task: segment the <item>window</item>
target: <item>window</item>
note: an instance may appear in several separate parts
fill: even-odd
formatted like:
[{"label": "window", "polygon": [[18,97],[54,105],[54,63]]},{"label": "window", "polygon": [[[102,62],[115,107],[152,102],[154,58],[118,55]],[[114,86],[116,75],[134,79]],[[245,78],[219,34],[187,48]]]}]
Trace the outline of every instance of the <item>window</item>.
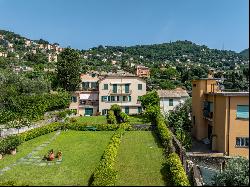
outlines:
[{"label": "window", "polygon": [[128,101],[131,101],[131,96],[128,96]]},{"label": "window", "polygon": [[169,99],[169,106],[173,106],[173,99]]},{"label": "window", "polygon": [[193,116],[193,125],[195,125],[195,116]]},{"label": "window", "polygon": [[77,103],[77,97],[76,96],[72,96],[71,99],[71,101],[75,103],[76,101]]},{"label": "window", "polygon": [[236,137],[236,147],[249,147],[249,138],[247,137]]},{"label": "window", "polygon": [[115,101],[115,96],[111,96],[111,101]]},{"label": "window", "polygon": [[142,113],[142,108],[140,107],[138,107],[138,113]]},{"label": "window", "polygon": [[249,119],[249,105],[237,105],[237,118]]},{"label": "window", "polygon": [[126,101],[126,96],[123,96],[123,101]]},{"label": "window", "polygon": [[107,113],[107,109],[103,109],[102,111],[102,115],[106,115]]},{"label": "window", "polygon": [[110,96],[108,96],[108,101],[110,101]]},{"label": "window", "polygon": [[121,100],[120,99],[120,96],[117,96],[117,101]]},{"label": "window", "polygon": [[125,109],[125,113],[128,114],[129,114],[129,107],[126,106]]},{"label": "window", "polygon": [[125,93],[129,93],[129,84],[125,84]]},{"label": "window", "polygon": [[142,84],[138,84],[138,90],[142,90]]},{"label": "window", "polygon": [[117,93],[117,84],[113,84],[113,93]]},{"label": "window", "polygon": [[108,84],[104,84],[104,90],[108,90]]},{"label": "window", "polygon": [[89,82],[82,82],[82,86],[83,90],[87,90],[89,87]]},{"label": "window", "polygon": [[101,97],[103,102],[106,101],[107,101],[107,96],[103,96]]},{"label": "window", "polygon": [[98,88],[97,87],[97,83],[96,82],[92,82],[91,84],[91,88],[94,89]]}]

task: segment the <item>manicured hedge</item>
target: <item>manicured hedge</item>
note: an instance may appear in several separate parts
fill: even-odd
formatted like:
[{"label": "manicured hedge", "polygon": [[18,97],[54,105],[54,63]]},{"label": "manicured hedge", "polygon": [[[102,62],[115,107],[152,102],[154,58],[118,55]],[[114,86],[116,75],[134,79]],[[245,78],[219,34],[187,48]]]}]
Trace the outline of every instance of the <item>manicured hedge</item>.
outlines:
[{"label": "manicured hedge", "polygon": [[166,166],[166,173],[171,177],[167,178],[170,180],[171,185],[176,186],[190,186],[190,184],[186,174],[184,170],[181,162],[178,155],[175,153],[170,153],[172,154],[168,155],[165,166]]},{"label": "manicured hedge", "polygon": [[121,138],[125,131],[123,128],[119,128],[112,137],[110,142],[105,150],[103,155],[92,177],[92,180],[90,184],[92,186],[114,186],[117,178],[117,172],[114,168],[115,161],[118,153],[118,149],[121,141]]},{"label": "manicured hedge", "polygon": [[157,130],[157,132],[160,138],[163,145],[168,152],[171,153],[173,152],[172,137],[171,133],[170,132],[165,123],[164,118],[160,115],[159,115],[156,120]]},{"label": "manicured hedge", "polygon": [[48,125],[33,129],[20,134],[19,136],[22,142],[27,141],[40,136],[43,135],[53,132],[62,128],[63,124],[59,122],[56,122],[52,123]]},{"label": "manicured hedge", "polygon": [[132,130],[132,126],[131,125],[126,123],[118,124],[100,124],[90,125],[86,123],[83,123],[76,122],[72,123],[65,123],[63,127],[63,128],[72,130],[85,131],[86,131],[86,126],[91,126],[96,127],[98,131],[114,131],[121,127],[125,129],[126,130]]}]

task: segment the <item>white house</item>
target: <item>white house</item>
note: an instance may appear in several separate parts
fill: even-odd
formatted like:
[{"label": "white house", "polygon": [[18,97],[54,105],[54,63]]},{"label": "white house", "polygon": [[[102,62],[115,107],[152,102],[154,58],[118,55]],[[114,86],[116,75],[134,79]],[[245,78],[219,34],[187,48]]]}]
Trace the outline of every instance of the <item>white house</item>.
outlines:
[{"label": "white house", "polygon": [[160,104],[161,112],[164,114],[168,113],[169,111],[174,109],[174,107],[175,107],[181,103],[182,103],[188,98],[189,98],[187,91],[181,88],[177,88],[173,90],[157,90],[157,92],[160,98]]}]

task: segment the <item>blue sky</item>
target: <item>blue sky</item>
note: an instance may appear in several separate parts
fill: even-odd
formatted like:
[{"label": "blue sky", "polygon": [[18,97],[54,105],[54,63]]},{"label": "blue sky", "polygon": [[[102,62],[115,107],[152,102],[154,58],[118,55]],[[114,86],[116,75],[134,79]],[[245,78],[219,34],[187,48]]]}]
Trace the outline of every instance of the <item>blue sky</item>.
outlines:
[{"label": "blue sky", "polygon": [[10,30],[31,39],[38,39],[42,38],[52,43],[57,42],[64,47],[69,46],[73,48],[86,49],[100,45],[113,45],[130,46],[139,44],[149,44],[162,43],[179,40],[187,40],[213,48],[222,49],[224,44],[224,49],[233,50],[238,52],[249,47],[249,4],[248,0],[125,0],[23,0],[0,0],[0,29]]}]

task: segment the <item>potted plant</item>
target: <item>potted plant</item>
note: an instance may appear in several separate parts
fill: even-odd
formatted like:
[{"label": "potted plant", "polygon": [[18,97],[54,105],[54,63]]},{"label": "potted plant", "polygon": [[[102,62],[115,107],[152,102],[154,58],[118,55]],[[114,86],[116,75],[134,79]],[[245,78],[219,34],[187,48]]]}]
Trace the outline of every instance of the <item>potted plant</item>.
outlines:
[{"label": "potted plant", "polygon": [[50,161],[54,160],[54,158],[55,158],[53,149],[52,148],[49,152],[49,154],[47,160]]},{"label": "potted plant", "polygon": [[9,149],[10,154],[15,155],[17,151],[17,149],[16,149],[19,144],[20,144],[20,140],[19,137],[15,136],[10,136],[9,138],[9,142],[7,146],[8,151]]},{"label": "potted plant", "polygon": [[58,151],[57,156],[58,160],[62,160],[62,151]]}]

